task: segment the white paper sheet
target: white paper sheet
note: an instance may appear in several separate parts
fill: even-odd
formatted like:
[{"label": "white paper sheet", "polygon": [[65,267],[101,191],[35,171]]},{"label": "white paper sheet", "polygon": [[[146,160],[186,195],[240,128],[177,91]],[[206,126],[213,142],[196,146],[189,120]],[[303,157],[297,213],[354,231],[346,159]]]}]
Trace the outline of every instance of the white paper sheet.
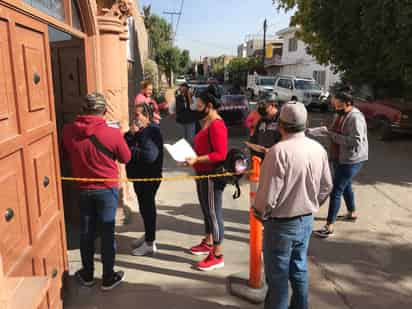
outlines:
[{"label": "white paper sheet", "polygon": [[163,145],[165,148],[172,157],[176,162],[185,162],[187,158],[192,158],[196,157],[196,154],[191,146],[185,139],[182,139],[172,145],[168,144]]},{"label": "white paper sheet", "polygon": [[329,135],[329,131],[328,131],[327,127],[323,126],[321,127],[311,128],[307,129],[306,133],[309,135],[316,137],[325,137]]}]

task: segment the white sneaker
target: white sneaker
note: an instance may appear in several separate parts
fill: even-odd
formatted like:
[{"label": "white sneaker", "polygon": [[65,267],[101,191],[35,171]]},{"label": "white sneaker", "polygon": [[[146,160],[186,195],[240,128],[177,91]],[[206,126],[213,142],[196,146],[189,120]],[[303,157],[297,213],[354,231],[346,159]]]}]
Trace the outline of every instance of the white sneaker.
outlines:
[{"label": "white sneaker", "polygon": [[144,243],[139,247],[133,250],[132,253],[133,256],[143,256],[152,255],[157,252],[157,248],[155,243],[153,241],[152,245],[150,245],[146,242],[142,242]]},{"label": "white sneaker", "polygon": [[142,246],[142,245],[145,241],[145,235],[141,236],[143,237],[138,238],[133,241],[132,242],[130,246],[133,248],[137,248],[141,246]]}]

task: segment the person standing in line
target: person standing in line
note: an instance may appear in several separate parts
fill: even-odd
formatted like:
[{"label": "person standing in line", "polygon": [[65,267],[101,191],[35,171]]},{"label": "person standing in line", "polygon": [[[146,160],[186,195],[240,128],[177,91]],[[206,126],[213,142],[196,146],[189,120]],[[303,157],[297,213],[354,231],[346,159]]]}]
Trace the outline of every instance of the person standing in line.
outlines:
[{"label": "person standing in line", "polygon": [[176,122],[182,126],[184,130],[184,138],[191,144],[193,144],[193,141],[196,134],[196,128],[201,115],[196,111],[194,107],[192,110],[193,102],[193,96],[190,91],[187,83],[183,83],[179,88],[179,92],[176,97]]},{"label": "person standing in line", "polygon": [[279,117],[278,104],[273,100],[268,100],[259,103],[257,109],[259,114],[261,118],[257,124],[256,128],[254,133],[250,139],[250,143],[247,142],[246,144],[252,151],[252,155],[260,157],[263,160],[265,156],[268,152],[271,147],[280,141],[281,137],[278,126]]},{"label": "person standing in line", "polygon": [[[265,309],[308,309],[308,297],[307,254],[313,223],[313,215],[326,200],[332,188],[332,182],[327,153],[319,143],[306,137],[304,132],[307,120],[307,112],[303,103],[291,102],[283,106],[280,115],[279,127],[282,139],[279,143],[272,147],[266,156],[261,169],[261,176],[254,207],[256,216],[264,222],[264,259],[266,279],[268,286],[268,290],[265,301]],[[289,282],[290,280],[293,294],[289,305]]]},{"label": "person standing in line", "polygon": [[135,101],[135,105],[136,107],[143,104],[147,104],[151,109],[153,114],[153,122],[159,124],[161,119],[160,113],[160,109],[156,101],[152,98],[154,89],[153,84],[150,80],[145,80],[140,83],[141,92],[136,96]]},{"label": "person standing in line", "polygon": [[[117,159],[120,163],[126,163],[130,160],[131,154],[125,142],[119,129],[109,127],[105,122],[106,106],[106,99],[101,93],[93,93],[86,96],[83,107],[83,115],[78,115],[74,123],[65,125],[62,136],[64,155],[70,161],[73,177],[80,178],[98,178],[119,179]],[[98,223],[101,223],[101,245],[103,268],[103,282],[101,288],[105,290],[110,290],[117,286],[124,278],[124,271],[113,271],[115,260],[115,219],[118,202],[118,183],[113,181],[101,182],[94,182],[79,182],[80,196],[79,202],[81,221],[80,249],[83,268],[74,274],[82,286],[92,287],[95,283],[94,271],[95,237]]]},{"label": "person standing in line", "polygon": [[[149,105],[143,104],[136,107],[136,120],[131,124],[129,132],[125,133],[125,138],[132,153],[132,158],[126,166],[126,169],[128,178],[162,178],[163,154],[163,139],[158,125],[153,123],[153,115]],[[157,217],[155,200],[157,192],[161,184],[160,180],[150,182],[133,182],[134,189],[138,199],[139,209],[141,215],[143,219],[145,232],[143,237],[134,241],[132,245],[134,248],[131,255],[142,256],[153,254],[157,252],[157,248],[155,243],[156,237],[156,217]]]},{"label": "person standing in line", "polygon": [[[197,175],[204,175],[213,174],[217,167],[226,159],[228,151],[228,132],[224,122],[219,115],[218,110],[220,103],[217,92],[214,86],[210,86],[207,92],[200,94],[197,100],[197,107],[204,119],[203,127],[194,138],[194,147],[197,157],[187,159],[187,165],[194,167]],[[224,238],[224,225],[222,199],[225,183],[220,179],[214,178],[196,180],[198,197],[204,218],[205,237],[200,244],[195,246],[190,249],[191,253],[195,255],[208,255],[205,259],[197,264],[198,269],[204,271],[208,271],[224,267],[224,260],[222,243]]]},{"label": "person standing in line", "polygon": [[334,235],[334,226],[340,209],[342,196],[343,196],[348,212],[343,218],[344,221],[356,222],[357,218],[354,193],[352,187],[352,180],[360,171],[365,162],[368,160],[368,143],[367,124],[364,115],[354,105],[354,101],[349,88],[340,89],[331,97],[337,114],[329,131],[326,127],[321,128],[331,141],[330,157],[333,165],[334,175],[334,186],[330,198],[329,210],[326,225],[314,234],[322,238],[327,238]]}]

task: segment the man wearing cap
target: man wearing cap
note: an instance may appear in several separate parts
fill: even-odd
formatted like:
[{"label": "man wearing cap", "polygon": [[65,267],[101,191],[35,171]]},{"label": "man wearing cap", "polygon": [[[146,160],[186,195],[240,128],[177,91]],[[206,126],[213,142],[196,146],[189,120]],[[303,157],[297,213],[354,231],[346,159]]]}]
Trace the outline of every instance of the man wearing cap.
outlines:
[{"label": "man wearing cap", "polygon": [[[64,157],[70,161],[72,176],[76,178],[91,178],[118,179],[119,175],[117,162],[126,163],[132,158],[130,151],[119,129],[110,127],[106,123],[104,116],[106,112],[106,99],[101,93],[93,93],[86,96],[84,100],[83,113],[77,117],[74,123],[66,124],[63,130],[63,140]],[[95,283],[94,276],[94,246],[97,224],[101,224],[101,247],[103,266],[103,277],[102,290],[111,290],[123,280],[124,272],[114,272],[115,252],[115,241],[114,234],[116,210],[118,205],[118,183],[114,181],[97,182],[90,181],[86,182],[78,182],[80,193],[79,201],[81,222],[80,249],[83,268],[76,272],[76,277],[82,286],[92,287]]]},{"label": "man wearing cap", "polygon": [[187,83],[183,83],[180,87],[177,95],[176,96],[176,122],[180,124],[183,128],[184,132],[184,138],[191,144],[193,144],[193,140],[196,134],[196,127],[201,115],[197,112],[195,107],[194,107],[192,95],[190,92],[189,87]]},{"label": "man wearing cap", "polygon": [[[282,138],[280,142],[270,149],[264,160],[262,167],[259,187],[254,205],[256,216],[264,221],[264,257],[266,278],[268,285],[268,291],[265,301],[265,309],[308,309],[307,252],[312,231],[313,219],[312,214],[318,211],[320,206],[325,202],[332,189],[332,180],[326,151],[319,143],[306,137],[304,133],[307,120],[307,111],[303,104],[295,102],[290,102],[283,106],[280,115],[279,128]],[[290,305],[289,303],[288,284],[289,279],[293,292]]]},{"label": "man wearing cap", "polygon": [[254,133],[250,139],[250,143],[247,142],[246,144],[252,151],[252,155],[259,156],[262,160],[268,152],[271,147],[280,141],[281,137],[278,126],[279,115],[278,110],[278,104],[273,100],[267,100],[265,101],[259,102],[257,110],[261,118],[257,124]]}]

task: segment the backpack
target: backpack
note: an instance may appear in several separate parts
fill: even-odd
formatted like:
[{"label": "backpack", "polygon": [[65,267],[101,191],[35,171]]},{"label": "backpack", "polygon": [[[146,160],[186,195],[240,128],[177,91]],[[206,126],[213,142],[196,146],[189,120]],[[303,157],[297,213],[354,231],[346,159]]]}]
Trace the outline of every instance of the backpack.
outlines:
[{"label": "backpack", "polygon": [[[240,197],[241,193],[239,181],[246,173],[248,169],[249,165],[249,159],[247,155],[241,150],[236,148],[231,148],[228,153],[225,160],[215,169],[214,174],[219,174],[230,173],[235,175],[226,176],[217,178],[221,183],[233,185],[237,188],[233,195],[233,199],[237,199]],[[208,132],[209,143],[212,151],[214,151],[212,141],[211,143],[210,128]]]}]

